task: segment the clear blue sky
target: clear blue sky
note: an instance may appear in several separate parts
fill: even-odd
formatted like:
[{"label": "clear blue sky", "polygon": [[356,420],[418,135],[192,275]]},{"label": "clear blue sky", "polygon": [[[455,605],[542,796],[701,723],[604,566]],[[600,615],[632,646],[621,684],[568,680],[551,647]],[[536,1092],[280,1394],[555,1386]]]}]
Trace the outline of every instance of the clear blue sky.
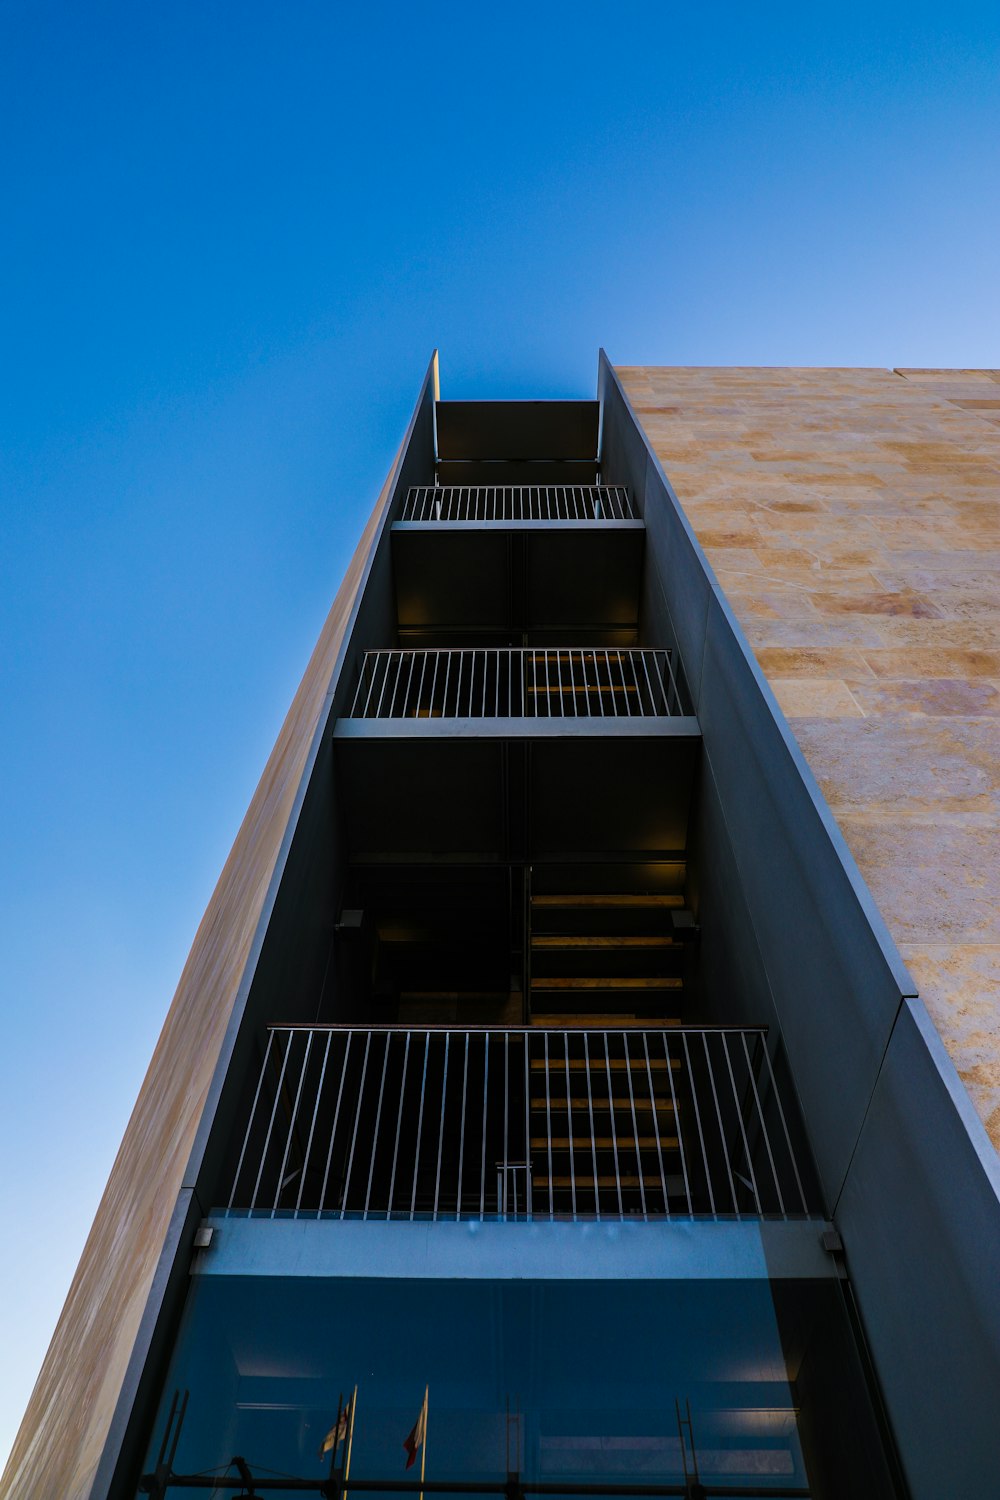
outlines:
[{"label": "clear blue sky", "polygon": [[445,395],[592,395],[599,343],[620,363],[1000,365],[1000,9],[994,4],[821,5],[527,4],[151,3],[0,2],[0,825],[4,854],[0,869],[0,1161],[5,1227],[0,1246],[0,1456],[13,1437],[191,940],[355,540],[397,444],[432,347],[440,345]]}]

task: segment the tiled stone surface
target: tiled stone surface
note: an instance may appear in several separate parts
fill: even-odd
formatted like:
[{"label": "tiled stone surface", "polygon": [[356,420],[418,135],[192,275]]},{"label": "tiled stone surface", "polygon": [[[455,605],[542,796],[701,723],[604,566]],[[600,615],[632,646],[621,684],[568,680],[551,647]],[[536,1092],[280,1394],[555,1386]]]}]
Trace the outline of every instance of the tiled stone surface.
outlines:
[{"label": "tiled stone surface", "polygon": [[618,372],[725,590],[994,1142],[1000,1149],[1000,371],[627,368]]}]

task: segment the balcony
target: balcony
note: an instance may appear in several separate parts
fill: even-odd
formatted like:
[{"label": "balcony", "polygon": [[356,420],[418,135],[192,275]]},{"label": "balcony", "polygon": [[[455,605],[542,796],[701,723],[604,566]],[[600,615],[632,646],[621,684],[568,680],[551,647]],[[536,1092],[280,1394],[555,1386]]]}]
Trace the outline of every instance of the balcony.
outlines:
[{"label": "balcony", "polygon": [[403,634],[445,630],[483,631],[582,630],[622,631],[631,640],[637,627],[644,527],[626,487],[593,485],[481,485],[421,487],[410,489],[390,530],[399,629]]},{"label": "balcony", "polygon": [[414,1220],[627,1220],[797,1218],[812,1209],[792,1108],[779,1091],[762,1030],[635,1026],[612,1029],[437,1029],[274,1027],[270,1030],[228,1196],[227,1214],[240,1216]]},{"label": "balcony", "polygon": [[549,649],[397,650],[365,653],[350,710],[335,724],[334,737],[352,859],[379,860],[451,857],[473,863],[522,858],[563,859],[594,851],[613,851],[623,857],[673,857],[685,847],[690,793],[700,735],[698,721],[686,710],[669,651],[568,648]]}]

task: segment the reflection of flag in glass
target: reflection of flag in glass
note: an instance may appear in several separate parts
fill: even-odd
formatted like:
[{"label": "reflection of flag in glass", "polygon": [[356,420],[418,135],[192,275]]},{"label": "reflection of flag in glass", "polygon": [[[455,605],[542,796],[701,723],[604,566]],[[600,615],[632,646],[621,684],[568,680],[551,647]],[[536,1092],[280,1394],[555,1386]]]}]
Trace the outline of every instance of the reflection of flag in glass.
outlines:
[{"label": "reflection of flag in glass", "polygon": [[415,1461],[417,1452],[425,1443],[427,1423],[428,1397],[428,1388],[425,1388],[425,1395],[419,1416],[413,1428],[404,1441],[403,1446],[407,1454],[406,1469],[411,1468]]},{"label": "reflection of flag in glass", "polygon": [[348,1423],[352,1403],[349,1402],[347,1407],[340,1415],[338,1420],[326,1435],[319,1451],[320,1457],[332,1450],[335,1445],[347,1437]]}]

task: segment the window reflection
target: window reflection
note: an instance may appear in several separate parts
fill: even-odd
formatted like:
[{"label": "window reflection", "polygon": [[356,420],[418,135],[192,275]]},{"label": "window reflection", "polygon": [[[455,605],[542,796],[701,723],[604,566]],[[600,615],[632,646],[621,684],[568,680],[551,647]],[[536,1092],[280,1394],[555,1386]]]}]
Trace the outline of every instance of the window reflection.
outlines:
[{"label": "window reflection", "polygon": [[154,1468],[174,1388],[191,1391],[173,1469],[186,1475],[222,1466],[239,1453],[255,1473],[266,1469],[317,1480],[330,1471],[322,1444],[357,1385],[350,1472],[354,1478],[397,1480],[405,1473],[407,1440],[429,1390],[424,1451],[427,1481],[498,1482],[515,1470],[523,1483],[581,1484],[582,1492],[612,1484],[682,1484],[695,1465],[708,1495],[714,1486],[754,1486],[756,1493],[850,1494],[857,1500],[893,1495],[837,1283],[503,1281],[262,1279],[207,1276],[194,1281],[145,1465]]}]

